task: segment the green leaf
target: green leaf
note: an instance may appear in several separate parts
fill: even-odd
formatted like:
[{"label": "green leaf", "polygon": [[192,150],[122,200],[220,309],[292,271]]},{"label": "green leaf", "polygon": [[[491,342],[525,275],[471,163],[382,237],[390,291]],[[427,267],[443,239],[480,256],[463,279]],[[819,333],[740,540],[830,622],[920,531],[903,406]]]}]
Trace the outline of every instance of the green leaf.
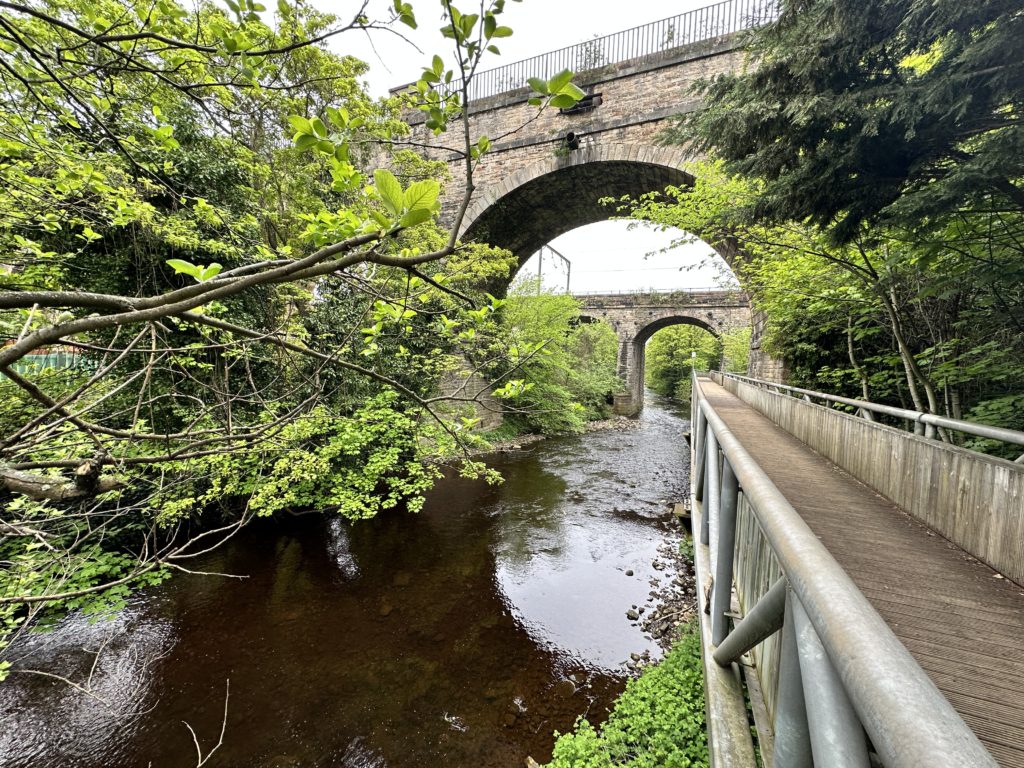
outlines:
[{"label": "green leaf", "polygon": [[214,262],[201,271],[201,273],[198,279],[201,281],[207,281],[217,276],[221,272],[223,268],[220,263]]},{"label": "green leaf", "polygon": [[479,18],[479,14],[464,14],[460,20],[460,24],[464,37],[467,38],[471,36],[474,28]]},{"label": "green leaf", "polygon": [[423,208],[410,210],[403,215],[399,221],[399,226],[404,227],[411,227],[429,220],[432,216],[432,210]]},{"label": "green leaf", "polygon": [[313,135],[306,133],[302,134],[296,134],[294,139],[295,145],[298,150],[303,151],[318,143],[318,139]]},{"label": "green leaf", "polygon": [[374,172],[375,185],[383,203],[390,213],[396,217],[400,214],[404,206],[403,194],[400,183],[390,171],[385,169],[379,169]]},{"label": "green leaf", "polygon": [[400,0],[394,0],[393,7],[394,11],[398,16],[400,21],[413,29],[417,29],[417,25],[411,4],[403,2]]},{"label": "green leaf", "polygon": [[570,83],[561,89],[561,94],[571,96],[576,101],[578,101],[586,96],[586,93],[580,88],[574,84]]},{"label": "green leaf", "polygon": [[512,36],[513,32],[512,28],[505,26],[499,26],[495,28],[495,29],[491,37],[496,38],[506,38]]},{"label": "green leaf", "polygon": [[577,102],[578,100],[566,94],[559,94],[551,98],[550,103],[551,106],[561,109],[565,109],[573,107]]},{"label": "green leaf", "polygon": [[545,95],[549,93],[548,84],[545,80],[538,78],[529,78],[528,83],[533,90],[538,93],[545,94]]},{"label": "green leaf", "polygon": [[288,121],[296,132],[302,134],[314,134],[314,130],[310,121],[304,117],[296,115],[288,116]]},{"label": "green leaf", "polygon": [[189,275],[198,281],[201,279],[202,267],[193,264],[187,261],[179,259],[170,259],[165,262],[173,268],[176,273]]},{"label": "green leaf", "polygon": [[424,210],[431,212],[435,209],[440,189],[438,182],[434,180],[422,180],[412,184],[405,192],[403,196],[403,208],[409,211]]},{"label": "green leaf", "polygon": [[548,82],[548,92],[553,93],[560,93],[566,85],[570,83],[574,73],[570,70],[566,69],[552,77]]}]

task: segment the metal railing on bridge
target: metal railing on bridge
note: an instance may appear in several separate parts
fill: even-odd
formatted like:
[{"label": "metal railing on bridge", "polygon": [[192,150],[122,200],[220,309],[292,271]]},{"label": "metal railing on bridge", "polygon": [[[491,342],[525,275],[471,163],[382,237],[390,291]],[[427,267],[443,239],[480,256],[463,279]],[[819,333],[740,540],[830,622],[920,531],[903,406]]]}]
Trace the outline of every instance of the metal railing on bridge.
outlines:
[{"label": "metal railing on bridge", "polygon": [[[798,397],[808,402],[821,401],[855,409],[856,414],[872,422],[874,413],[909,423],[916,434],[935,439],[937,430],[944,429],[1024,447],[1024,432],[907,409],[857,399],[849,398],[751,378],[737,374],[724,374],[729,378],[761,388]],[[1016,459],[1016,463],[1024,463],[1024,453]]]},{"label": "metal railing on bridge", "polygon": [[[635,59],[656,58],[686,45],[716,38],[762,25],[775,19],[778,15],[777,0],[725,0],[715,4],[543,54],[475,74],[470,83],[468,98],[472,101],[527,87],[529,78],[549,79],[565,69],[580,72]],[[454,81],[445,88],[450,92],[461,89],[462,81]],[[403,86],[392,91],[401,91],[409,86]]]},{"label": "metal railing on bridge", "polygon": [[713,293],[734,293],[738,296],[742,295],[742,291],[738,286],[732,287],[711,286],[707,287],[661,288],[644,288],[615,290],[571,291],[571,295],[580,297],[593,296],[644,295],[663,295],[682,294],[689,295]]},{"label": "metal railing on bridge", "polygon": [[[710,548],[712,580],[710,646],[713,661],[705,661],[705,670],[726,672],[745,654],[776,632],[782,630],[775,715],[775,767],[811,766],[812,762],[803,745],[810,741],[814,765],[870,766],[865,731],[884,766],[949,766],[996,767],[994,759],[806,523],[735,436],[704,395],[695,373],[692,380],[695,465],[694,493],[701,506],[700,542]],[[731,588],[733,581],[738,502],[741,494],[784,574],[729,632]],[[712,713],[709,723],[711,746],[728,765],[729,752],[744,732],[750,742],[743,704],[739,702],[740,727],[731,730]]]}]

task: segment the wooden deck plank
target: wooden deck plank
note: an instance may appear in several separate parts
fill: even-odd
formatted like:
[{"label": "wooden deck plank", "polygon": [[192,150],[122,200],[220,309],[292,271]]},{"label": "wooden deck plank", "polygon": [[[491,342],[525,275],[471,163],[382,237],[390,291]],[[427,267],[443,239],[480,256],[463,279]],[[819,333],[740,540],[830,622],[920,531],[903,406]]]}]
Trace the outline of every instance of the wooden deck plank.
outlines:
[{"label": "wooden deck plank", "polygon": [[711,405],[846,571],[1003,768],[1024,768],[1024,587],[997,577],[993,570],[931,530],[873,490],[860,483],[718,385],[704,379],[700,383]]}]

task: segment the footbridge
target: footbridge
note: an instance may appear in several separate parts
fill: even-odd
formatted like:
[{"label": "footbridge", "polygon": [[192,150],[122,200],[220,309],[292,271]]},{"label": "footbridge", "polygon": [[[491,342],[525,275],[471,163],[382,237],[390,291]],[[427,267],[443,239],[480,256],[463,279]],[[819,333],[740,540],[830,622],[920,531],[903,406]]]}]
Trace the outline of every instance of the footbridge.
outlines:
[{"label": "footbridge", "polygon": [[741,290],[700,288],[696,289],[656,290],[633,292],[575,294],[581,305],[581,318],[608,322],[618,335],[617,371],[623,388],[614,395],[614,411],[622,415],[636,415],[643,408],[644,396],[645,344],[656,331],[672,325],[685,324],[699,327],[717,337],[728,331],[750,327],[752,320],[749,299]]},{"label": "footbridge", "polygon": [[[713,766],[755,766],[755,747],[768,768],[824,766],[993,766],[1024,767],[1024,464],[958,448],[961,435],[1000,440],[1024,453],[1024,433],[791,388],[738,376],[713,374],[694,378],[693,422],[695,559],[703,605],[701,629],[707,687],[708,725]],[[752,739],[746,701],[750,701],[757,732]]]}]

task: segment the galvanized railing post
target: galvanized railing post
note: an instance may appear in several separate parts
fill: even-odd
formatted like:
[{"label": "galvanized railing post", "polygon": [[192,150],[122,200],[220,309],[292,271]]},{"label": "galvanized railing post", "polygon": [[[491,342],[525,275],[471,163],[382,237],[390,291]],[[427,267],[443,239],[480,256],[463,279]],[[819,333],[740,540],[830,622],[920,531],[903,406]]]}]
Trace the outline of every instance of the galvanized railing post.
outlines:
[{"label": "galvanized railing post", "polygon": [[864,730],[843,685],[801,603],[795,595],[791,595],[791,610],[796,637],[803,690],[806,705],[812,752],[815,764],[837,768],[867,768],[870,764]]},{"label": "galvanized railing post", "polygon": [[813,768],[810,737],[793,615],[793,603],[796,598],[790,589],[787,594],[782,636],[774,728],[774,768]]},{"label": "galvanized railing post", "polygon": [[728,613],[730,609],[734,564],[735,533],[738,495],[738,483],[727,458],[723,458],[718,509],[717,544],[717,559],[712,590],[712,641],[716,646],[723,642],[728,634]]},{"label": "galvanized railing post", "polygon": [[[706,442],[703,494],[703,510],[701,532],[701,544],[710,545],[710,519],[717,516],[720,491],[719,476],[719,451],[718,442],[713,429],[709,425],[706,432]],[[712,557],[717,557],[716,553],[712,550]],[[712,571],[716,564],[712,563]]]},{"label": "galvanized railing post", "polygon": [[707,429],[707,420],[695,397],[696,425],[694,447],[694,454],[696,462],[692,479],[696,500],[701,502],[704,498],[703,487],[706,464],[705,460],[706,456],[705,446]]}]

